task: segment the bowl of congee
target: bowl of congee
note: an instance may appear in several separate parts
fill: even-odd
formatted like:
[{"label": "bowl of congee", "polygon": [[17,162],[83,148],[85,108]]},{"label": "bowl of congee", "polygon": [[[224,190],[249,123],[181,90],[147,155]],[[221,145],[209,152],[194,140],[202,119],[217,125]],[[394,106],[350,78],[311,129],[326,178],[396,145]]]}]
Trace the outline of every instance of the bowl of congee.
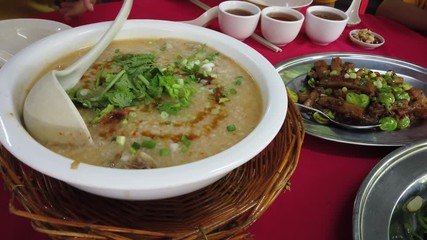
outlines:
[{"label": "bowl of congee", "polygon": [[283,124],[287,110],[287,96],[284,84],[273,66],[260,54],[240,41],[218,32],[204,28],[176,22],[149,20],[128,20],[115,39],[83,76],[75,86],[66,90],[67,95],[73,102],[88,127],[93,140],[92,144],[73,143],[65,144],[58,143],[54,138],[35,138],[26,128],[23,117],[23,105],[27,95],[36,81],[48,71],[54,69],[64,69],[85,54],[99,39],[112,22],[104,22],[82,26],[57,33],[32,44],[18,53],[0,69],[0,141],[6,150],[29,167],[43,174],[67,183],[79,189],[105,197],[130,200],[147,200],[168,198],[185,194],[206,187],[253,158],[263,150],[274,138]]}]

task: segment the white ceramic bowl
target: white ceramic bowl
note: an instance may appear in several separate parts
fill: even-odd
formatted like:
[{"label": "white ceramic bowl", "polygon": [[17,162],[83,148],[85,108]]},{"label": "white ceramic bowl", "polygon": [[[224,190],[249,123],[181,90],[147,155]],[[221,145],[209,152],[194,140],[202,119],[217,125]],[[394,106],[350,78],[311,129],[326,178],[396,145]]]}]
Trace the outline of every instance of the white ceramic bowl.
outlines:
[{"label": "white ceramic bowl", "polygon": [[361,40],[353,36],[364,29],[356,29],[351,31],[350,30],[349,36],[351,41],[357,46],[361,48],[368,49],[370,50],[373,49],[377,48],[381,46],[385,43],[385,39],[380,35],[374,32],[371,32],[373,36],[379,40],[381,42],[377,43],[368,43]]},{"label": "white ceramic bowl", "polygon": [[109,22],[87,25],[58,33],[43,39],[31,45],[18,53],[0,69],[0,141],[11,153],[28,166],[46,175],[61,180],[87,192],[111,198],[135,200],[161,199],[180,195],[200,189],[214,182],[251,159],[264,149],[274,138],[284,122],[287,110],[287,96],[283,82],[273,65],[257,52],[240,41],[221,33],[204,28],[181,23],[151,20],[128,20],[116,39],[173,37],[201,42],[229,56],[242,65],[253,77],[257,81],[264,99],[264,110],[262,118],[258,126],[244,139],[232,147],[211,157],[191,163],[167,168],[134,170],[115,169],[82,164],[76,169],[69,168],[72,161],[45,148],[32,138],[24,128],[22,118],[22,108],[24,100],[32,82],[43,69],[59,58],[82,47],[93,45],[109,26]]},{"label": "white ceramic bowl", "polygon": [[1,34],[0,37],[0,49],[12,55],[13,55],[25,47],[38,40],[54,33],[68,29],[72,28],[65,24],[58,22],[49,20],[39,19],[25,18],[20,19],[13,19],[1,20],[0,23]]},{"label": "white ceramic bowl", "polygon": [[22,19],[11,19],[1,20],[0,23],[1,34],[0,37],[0,68],[16,53],[27,46],[36,41],[40,39],[60,31],[72,28],[65,24],[58,22],[49,20],[28,18]]}]

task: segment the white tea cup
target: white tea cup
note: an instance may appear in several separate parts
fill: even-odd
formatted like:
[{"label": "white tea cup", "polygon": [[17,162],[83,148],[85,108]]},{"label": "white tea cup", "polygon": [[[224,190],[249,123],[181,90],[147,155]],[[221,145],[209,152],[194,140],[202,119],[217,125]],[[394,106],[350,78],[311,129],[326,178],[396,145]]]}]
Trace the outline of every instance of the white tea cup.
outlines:
[{"label": "white tea cup", "polygon": [[301,28],[305,18],[302,13],[294,9],[287,7],[274,6],[270,6],[263,9],[261,15],[261,30],[264,37],[269,41],[274,44],[279,46],[283,46],[294,40],[297,36]]},{"label": "white tea cup", "polygon": [[219,25],[221,32],[222,32],[239,40],[243,40],[247,38],[253,34],[256,28],[260,18],[261,12],[260,8],[254,4],[248,2],[242,1],[225,1],[220,3],[218,9],[218,17]]},{"label": "white tea cup", "polygon": [[346,13],[338,9],[332,7],[326,6],[312,6],[306,9],[306,15],[305,30],[307,35],[313,43],[321,45],[326,45],[338,39],[338,38],[342,33],[348,21],[348,17]]}]

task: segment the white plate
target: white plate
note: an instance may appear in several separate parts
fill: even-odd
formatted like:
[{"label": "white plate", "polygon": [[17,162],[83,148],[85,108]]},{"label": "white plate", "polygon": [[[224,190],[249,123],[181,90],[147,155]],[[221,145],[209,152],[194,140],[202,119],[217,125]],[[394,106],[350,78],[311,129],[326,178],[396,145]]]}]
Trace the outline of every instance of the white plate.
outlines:
[{"label": "white plate", "polygon": [[368,49],[373,49],[377,48],[381,46],[385,43],[385,39],[380,35],[374,32],[372,32],[373,35],[380,40],[380,43],[374,44],[364,42],[354,37],[353,34],[358,33],[356,32],[363,30],[361,29],[357,29],[350,31],[349,36],[352,42],[357,46],[361,48]]},{"label": "white plate", "polygon": [[22,49],[34,42],[52,34],[64,30],[72,28],[67,25],[62,23],[49,20],[37,19],[33,19],[29,18],[27,19],[18,19],[0,20],[0,43],[1,57],[2,61],[7,60],[5,56],[9,53],[9,57],[15,54]]},{"label": "white plate", "polygon": [[264,7],[273,6],[281,6],[288,7],[296,9],[301,9],[299,8],[305,7],[309,5],[314,1],[312,0],[248,0],[248,1],[253,3]]}]

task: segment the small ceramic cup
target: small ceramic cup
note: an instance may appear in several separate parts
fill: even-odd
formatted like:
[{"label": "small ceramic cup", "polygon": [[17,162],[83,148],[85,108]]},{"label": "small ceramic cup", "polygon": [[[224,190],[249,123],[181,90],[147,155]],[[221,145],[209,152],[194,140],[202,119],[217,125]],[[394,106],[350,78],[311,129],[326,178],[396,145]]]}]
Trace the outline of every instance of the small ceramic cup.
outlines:
[{"label": "small ceramic cup", "polygon": [[348,17],[346,13],[338,9],[332,7],[326,6],[312,6],[307,9],[306,13],[305,30],[307,35],[313,43],[321,45],[326,45],[337,40],[342,33],[348,21]]},{"label": "small ceramic cup", "polygon": [[240,40],[243,40],[247,38],[252,35],[256,28],[260,18],[261,12],[260,8],[254,4],[248,2],[242,1],[225,1],[220,3],[218,9],[218,17],[219,25],[221,32]]},{"label": "small ceramic cup", "polygon": [[286,7],[274,6],[263,8],[261,15],[261,30],[264,37],[269,41],[274,44],[279,46],[283,46],[289,43],[294,40],[300,31],[305,18],[302,13],[294,9]]}]

